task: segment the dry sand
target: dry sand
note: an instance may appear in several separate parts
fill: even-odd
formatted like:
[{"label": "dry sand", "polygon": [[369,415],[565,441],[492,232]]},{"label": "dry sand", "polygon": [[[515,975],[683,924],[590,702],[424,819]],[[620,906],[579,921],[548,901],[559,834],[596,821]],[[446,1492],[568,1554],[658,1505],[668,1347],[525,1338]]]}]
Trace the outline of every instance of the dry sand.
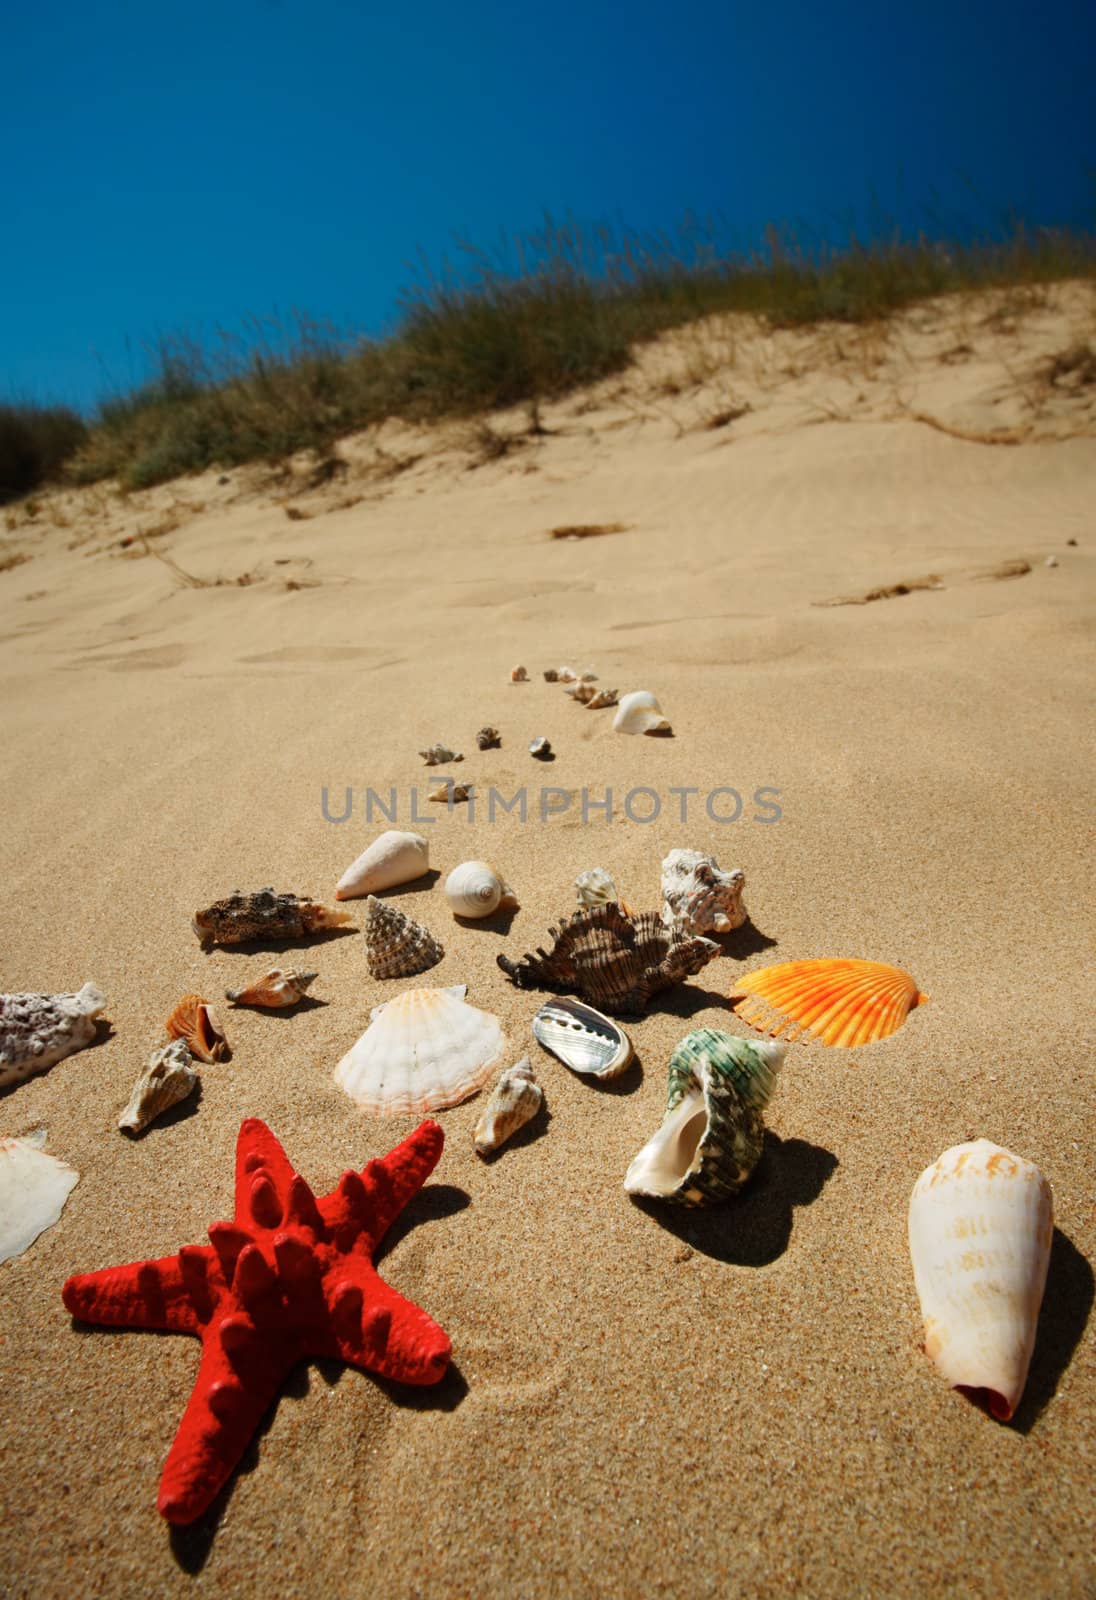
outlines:
[{"label": "dry sand", "polygon": [[[57,495],[11,514],[0,558],[31,557],[0,575],[5,769],[3,989],[104,988],[111,1028],[101,1043],[0,1096],[0,1135],[47,1127],[49,1148],[82,1174],[58,1225],[1,1272],[4,1500],[0,1579],[4,1595],[468,1596],[1089,1595],[1096,1593],[1093,1295],[1093,1099],[1084,978],[1092,763],[1085,739],[1096,518],[1094,386],[1047,365],[1093,324],[1091,294],[1070,287],[1044,297],[922,307],[885,339],[846,331],[764,337],[740,322],[693,330],[649,351],[626,378],[543,411],[544,434],[520,441],[520,416],[492,423],[508,450],[476,466],[492,441],[394,427],[345,445],[349,472],[319,488],[235,470],[123,500],[107,489]],[[332,1068],[388,987],[368,978],[359,935],[303,950],[323,1004],[289,1015],[225,1011],[234,1059],[203,1071],[200,1102],[132,1143],[113,1124],[174,1000],[192,988],[214,998],[271,963],[263,951],[200,953],[188,923],[195,908],[236,887],[274,884],[321,897],[384,821],[365,822],[365,788],[397,789],[401,824],[427,777],[416,750],[441,738],[466,751],[460,777],[530,795],[530,818],[441,813],[427,829],[439,872],[472,855],[492,858],[522,899],[511,926],[456,927],[436,880],[398,901],[444,938],[446,960],[422,981],[467,985],[537,1063],[550,1117],[487,1166],[471,1151],[478,1101],[443,1112],[446,1153],[382,1270],[450,1332],[455,1365],[438,1391],[402,1392],[349,1368],[299,1369],[219,1502],[193,1529],[172,1533],[155,1512],[159,1473],[198,1367],[193,1339],[75,1328],[59,1299],[68,1274],[173,1251],[231,1212],[234,1144],[242,1116],[265,1118],[318,1192],[405,1136],[416,1119],[368,1120],[332,1084]],[[733,975],[771,960],[823,954],[864,955],[908,967],[932,998],[890,1041],[855,1053],[796,1047],[770,1106],[771,1147],[743,1197],[703,1213],[639,1207],[621,1192],[624,1169],[661,1118],[668,1052],[690,1026],[742,1026],[724,1004]],[[924,1357],[904,1228],[913,1181],[947,1145],[981,1134],[1035,1159],[1053,1184],[1058,1229],[1029,1388],[1012,1426],[999,1426],[947,1388]],[[533,948],[572,902],[575,872],[601,863],[636,903],[655,903],[661,856],[683,844],[745,869],[751,921],[720,958],[632,1029],[640,1062],[612,1093],[575,1078],[531,1042],[535,997],[511,988],[494,957]],[[540,678],[559,662],[593,666],[608,685],[656,690],[676,729],[673,740],[626,739]],[[816,605],[932,575],[943,585],[864,605]],[[742,792],[741,821],[713,823],[703,799],[716,786]],[[647,825],[623,815],[633,786],[656,790],[662,815]],[[534,812],[542,783],[568,792],[570,809],[542,824]],[[758,787],[779,789],[780,821],[752,821]],[[625,532],[553,541],[552,528],[614,523]],[[502,749],[478,754],[473,735],[486,722],[502,730]],[[525,750],[543,732],[558,756],[542,768]],[[580,790],[616,805],[581,822]],[[697,789],[684,824],[670,786]],[[977,577],[1022,557],[1026,576]],[[149,550],[204,582],[191,588]]]}]

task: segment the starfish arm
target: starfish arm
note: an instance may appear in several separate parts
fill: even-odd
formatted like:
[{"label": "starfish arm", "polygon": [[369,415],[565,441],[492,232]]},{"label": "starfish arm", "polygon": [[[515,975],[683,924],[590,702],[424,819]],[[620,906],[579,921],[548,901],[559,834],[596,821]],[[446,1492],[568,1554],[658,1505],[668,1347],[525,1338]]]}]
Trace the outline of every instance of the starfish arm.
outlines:
[{"label": "starfish arm", "polygon": [[396,1217],[424,1185],[440,1158],[444,1143],[444,1131],[435,1121],[427,1120],[383,1158],[369,1162],[361,1173],[347,1172],[333,1191],[318,1202],[326,1225],[337,1233],[351,1230],[360,1234],[371,1255]]},{"label": "starfish arm", "polygon": [[190,1524],[208,1508],[236,1466],[291,1368],[302,1353],[294,1340],[264,1343],[254,1339],[230,1356],[226,1350],[223,1330],[212,1325],[203,1340],[202,1356],[196,1381],[163,1468],[158,1503],[159,1512],[172,1524]]},{"label": "starfish arm", "polygon": [[108,1325],[198,1333],[201,1327],[176,1255],[156,1260],[139,1262],[70,1277],[62,1287],[62,1299],[70,1314],[81,1320]]},{"label": "starfish arm", "polygon": [[448,1336],[427,1314],[384,1282],[370,1265],[356,1260],[328,1293],[329,1318],[309,1331],[308,1352],[317,1356],[343,1360],[399,1382],[423,1386],[440,1382],[448,1367],[452,1347]]}]

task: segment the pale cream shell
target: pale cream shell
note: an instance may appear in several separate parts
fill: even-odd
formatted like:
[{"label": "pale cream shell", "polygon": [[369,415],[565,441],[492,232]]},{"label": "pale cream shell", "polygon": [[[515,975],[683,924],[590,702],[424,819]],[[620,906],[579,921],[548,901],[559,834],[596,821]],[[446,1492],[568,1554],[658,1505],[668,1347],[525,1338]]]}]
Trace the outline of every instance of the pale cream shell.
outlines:
[{"label": "pale cream shell", "polygon": [[983,1139],[950,1148],[921,1175],[913,1190],[909,1211],[909,1244],[924,1323],[924,1349],[948,1383],[985,1400],[993,1416],[1006,1421],[1013,1415],[1026,1383],[1048,1267],[1053,1231],[1052,1194],[1045,1177],[1033,1163]]},{"label": "pale cream shell", "polygon": [[614,732],[629,734],[647,734],[672,732],[671,724],[662,713],[657,697],[650,691],[638,690],[621,697],[613,723]]},{"label": "pale cream shell", "polygon": [[397,830],[388,830],[377,838],[351,865],[341,877],[336,887],[335,896],[337,900],[360,897],[416,879],[429,871],[429,848],[427,839],[415,833]]},{"label": "pale cream shell", "polygon": [[363,1109],[374,1115],[421,1114],[455,1105],[481,1088],[508,1049],[499,1018],[465,1003],[463,987],[411,989],[372,1011],[370,1026],[337,1064],[334,1081]]},{"label": "pale cream shell", "polygon": [[451,872],[445,881],[445,894],[453,915],[471,919],[479,919],[492,915],[501,905],[516,907],[517,901],[509,887],[490,864],[481,860],[463,862]]},{"label": "pale cream shell", "polygon": [[71,1191],[79,1179],[79,1174],[65,1163],[41,1150],[44,1132],[24,1138],[0,1138],[0,1263],[21,1256],[41,1233],[56,1223]]}]

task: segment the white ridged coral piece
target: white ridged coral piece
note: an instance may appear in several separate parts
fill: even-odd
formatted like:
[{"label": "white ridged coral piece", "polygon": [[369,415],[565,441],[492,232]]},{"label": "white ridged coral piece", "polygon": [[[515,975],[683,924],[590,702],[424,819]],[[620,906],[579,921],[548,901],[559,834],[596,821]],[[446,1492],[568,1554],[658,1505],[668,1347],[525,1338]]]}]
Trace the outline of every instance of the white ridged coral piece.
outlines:
[{"label": "white ridged coral piece", "polygon": [[529,1058],[525,1057],[502,1074],[473,1131],[474,1148],[479,1155],[486,1156],[499,1148],[538,1113],[543,1103],[543,1092],[537,1084]]},{"label": "white ridged coral piece", "polygon": [[451,988],[415,988],[374,1009],[370,1026],[335,1067],[335,1082],[366,1111],[374,1115],[419,1114],[458,1104],[482,1087],[508,1048],[499,1018],[465,1003],[462,986]]},{"label": "white ridged coral piece", "polygon": [[984,1138],[950,1148],[920,1176],[913,1190],[909,1211],[909,1245],[924,1323],[924,1350],[950,1385],[985,1401],[993,1417],[1008,1421],[1018,1404],[1026,1382],[1048,1267],[1053,1231],[1053,1204],[1049,1183],[1035,1165]]},{"label": "white ridged coral piece", "polygon": [[339,880],[335,894],[337,900],[363,896],[416,879],[429,871],[429,849],[427,839],[415,833],[390,829],[379,836],[351,865]]},{"label": "white ridged coral piece", "polygon": [[21,993],[0,995],[0,1086],[18,1082],[33,1074],[44,1071],[66,1056],[89,1045],[96,1035],[96,1020],[106,1004],[105,995],[91,983],[86,983],[78,992],[57,994]]}]

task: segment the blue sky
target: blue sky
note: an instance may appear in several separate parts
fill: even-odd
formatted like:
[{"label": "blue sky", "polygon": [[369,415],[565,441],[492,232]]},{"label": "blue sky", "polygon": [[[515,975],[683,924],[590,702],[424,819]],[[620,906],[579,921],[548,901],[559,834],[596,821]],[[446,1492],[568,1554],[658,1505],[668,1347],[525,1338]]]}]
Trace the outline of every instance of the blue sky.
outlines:
[{"label": "blue sky", "polygon": [[917,0],[917,4],[781,0],[554,0],[550,6],[425,0],[398,9],[366,0],[45,0],[37,7],[8,7],[0,59],[0,142],[6,166],[0,209],[0,395],[85,405],[141,379],[144,344],[179,329],[201,334],[295,308],[374,334],[391,326],[418,249],[437,264],[459,233],[490,249],[500,234],[535,230],[544,213],[670,231],[690,212],[716,214],[743,247],[755,245],[769,220],[832,229],[869,220],[873,198],[907,225],[985,226],[1010,206],[1035,225],[1096,222],[1096,7],[1088,0],[1047,0],[1038,8],[1005,0]]}]

